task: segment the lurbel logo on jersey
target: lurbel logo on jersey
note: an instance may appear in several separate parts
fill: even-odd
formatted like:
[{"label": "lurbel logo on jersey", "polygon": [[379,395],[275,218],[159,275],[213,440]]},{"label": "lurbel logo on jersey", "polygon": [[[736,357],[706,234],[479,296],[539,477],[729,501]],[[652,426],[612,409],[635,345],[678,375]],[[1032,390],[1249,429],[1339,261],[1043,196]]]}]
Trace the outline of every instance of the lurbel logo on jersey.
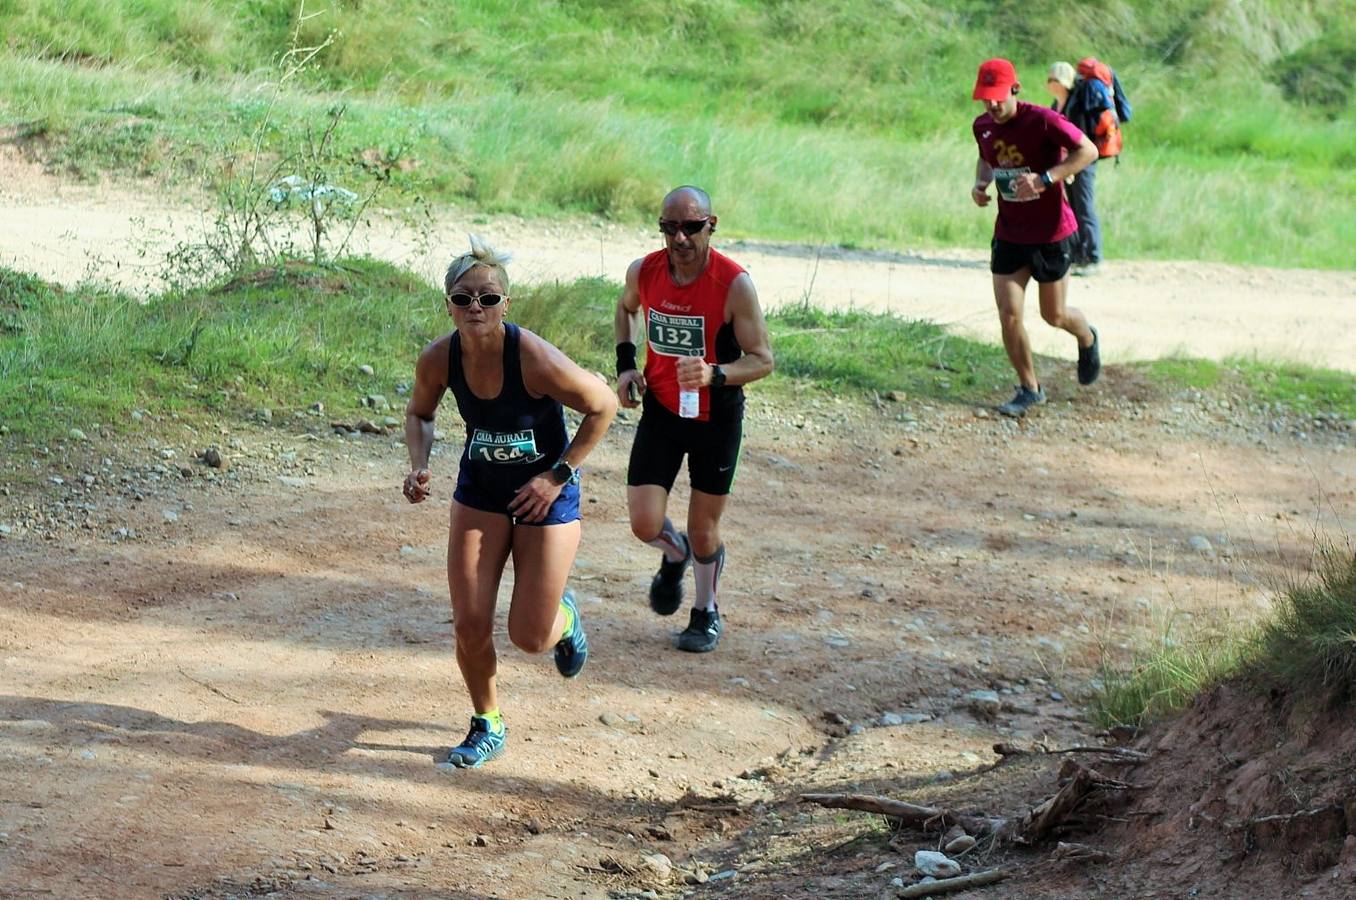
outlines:
[{"label": "lurbel logo on jersey", "polygon": [[675,303],[666,299],[659,303],[660,307],[668,311],[683,313],[691,311],[692,307],[690,304],[681,304]]}]

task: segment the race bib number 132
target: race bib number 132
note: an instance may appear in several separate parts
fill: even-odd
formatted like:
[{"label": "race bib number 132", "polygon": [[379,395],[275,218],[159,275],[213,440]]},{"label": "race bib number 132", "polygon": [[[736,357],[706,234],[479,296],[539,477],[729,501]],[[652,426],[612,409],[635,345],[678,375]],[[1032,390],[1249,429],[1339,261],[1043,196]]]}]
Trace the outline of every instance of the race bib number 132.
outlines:
[{"label": "race bib number 132", "polygon": [[651,309],[648,312],[648,337],[651,348],[657,353],[670,356],[693,356],[700,357],[705,355],[704,319],[700,316],[683,316],[664,314]]}]

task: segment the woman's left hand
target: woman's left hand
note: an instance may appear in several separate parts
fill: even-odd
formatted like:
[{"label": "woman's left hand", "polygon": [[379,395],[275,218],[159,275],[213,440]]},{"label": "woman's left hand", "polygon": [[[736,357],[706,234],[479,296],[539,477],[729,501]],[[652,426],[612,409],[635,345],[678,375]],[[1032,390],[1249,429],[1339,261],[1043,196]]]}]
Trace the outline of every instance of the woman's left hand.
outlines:
[{"label": "woman's left hand", "polygon": [[557,484],[548,471],[536,476],[518,490],[509,506],[509,513],[523,522],[538,522],[545,518],[551,506],[565,486]]}]

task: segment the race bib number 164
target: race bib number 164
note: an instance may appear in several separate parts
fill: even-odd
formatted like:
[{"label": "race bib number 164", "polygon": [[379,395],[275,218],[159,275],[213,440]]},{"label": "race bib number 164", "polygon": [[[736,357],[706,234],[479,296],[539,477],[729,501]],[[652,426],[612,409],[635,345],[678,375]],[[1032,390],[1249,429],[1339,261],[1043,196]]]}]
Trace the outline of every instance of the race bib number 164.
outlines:
[{"label": "race bib number 164", "polygon": [[648,313],[648,337],[651,348],[657,353],[670,356],[693,356],[700,357],[705,355],[704,317],[698,316],[683,316],[664,314],[651,309]]}]

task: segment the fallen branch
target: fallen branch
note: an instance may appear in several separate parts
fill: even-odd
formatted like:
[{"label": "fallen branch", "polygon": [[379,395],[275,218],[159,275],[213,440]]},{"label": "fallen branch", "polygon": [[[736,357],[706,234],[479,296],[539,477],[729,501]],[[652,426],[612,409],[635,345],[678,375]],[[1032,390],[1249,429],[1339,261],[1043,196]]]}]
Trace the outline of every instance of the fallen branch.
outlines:
[{"label": "fallen branch", "polygon": [[968,833],[977,836],[997,834],[1006,826],[1008,820],[958,814],[948,809],[918,805],[881,796],[838,794],[812,794],[801,794],[800,801],[814,803],[829,808],[851,809],[875,813],[891,817],[926,831],[931,830],[944,831],[957,824]]},{"label": "fallen branch", "polygon": [[1115,857],[1109,852],[1084,843],[1064,842],[1059,842],[1051,858],[1056,861],[1081,862],[1108,862]]},{"label": "fallen branch", "polygon": [[1009,877],[1011,871],[1002,869],[994,869],[925,883],[919,883],[900,889],[896,895],[900,898],[917,898],[958,891],[995,883]]},{"label": "fallen branch", "polygon": [[993,745],[993,752],[1002,757],[1033,755],[1047,755],[1081,753],[1088,753],[1101,755],[1108,758],[1103,762],[1112,763],[1134,763],[1146,761],[1150,758],[1150,754],[1122,747],[1108,747],[1078,746],[1066,748],[1050,748],[1037,744],[1028,748],[1005,742],[1000,742]]}]

